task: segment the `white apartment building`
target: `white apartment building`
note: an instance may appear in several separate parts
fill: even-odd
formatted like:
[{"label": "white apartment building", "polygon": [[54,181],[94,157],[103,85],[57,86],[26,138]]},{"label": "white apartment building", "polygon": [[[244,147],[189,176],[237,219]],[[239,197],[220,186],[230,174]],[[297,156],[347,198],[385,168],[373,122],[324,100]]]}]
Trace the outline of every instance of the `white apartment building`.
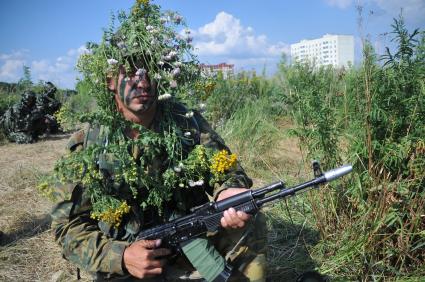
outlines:
[{"label": "white apartment building", "polygon": [[309,62],[313,63],[317,66],[333,65],[335,68],[346,67],[350,64],[354,65],[354,37],[350,35],[336,35],[326,34],[321,38],[310,40],[303,40],[299,43],[291,44],[291,56],[292,62]]},{"label": "white apartment building", "polygon": [[211,65],[201,64],[200,66],[202,71],[205,76],[216,76],[220,71],[223,76],[224,80],[228,78],[234,74],[234,64],[220,63],[221,64]]}]

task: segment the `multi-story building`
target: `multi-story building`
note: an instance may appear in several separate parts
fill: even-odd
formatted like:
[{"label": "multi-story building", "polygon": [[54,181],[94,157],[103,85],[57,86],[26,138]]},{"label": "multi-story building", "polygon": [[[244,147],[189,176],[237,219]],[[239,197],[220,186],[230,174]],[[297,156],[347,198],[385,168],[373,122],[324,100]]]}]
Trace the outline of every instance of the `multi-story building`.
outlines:
[{"label": "multi-story building", "polygon": [[234,74],[234,66],[233,64],[219,63],[221,64],[211,65],[201,64],[200,66],[202,71],[204,75],[209,76],[215,76],[220,72],[223,76],[224,80],[225,79]]},{"label": "multi-story building", "polygon": [[350,64],[354,64],[354,37],[350,35],[336,35],[326,34],[321,38],[310,40],[303,40],[299,43],[291,44],[291,56],[292,62],[309,62],[319,66],[333,65],[335,68],[346,67]]}]

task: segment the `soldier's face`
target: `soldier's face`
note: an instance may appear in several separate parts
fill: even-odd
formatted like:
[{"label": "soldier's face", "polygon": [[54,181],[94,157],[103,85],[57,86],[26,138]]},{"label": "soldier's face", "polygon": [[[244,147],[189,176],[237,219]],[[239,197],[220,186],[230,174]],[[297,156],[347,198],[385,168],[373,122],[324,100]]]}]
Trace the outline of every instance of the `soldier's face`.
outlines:
[{"label": "soldier's face", "polygon": [[156,84],[151,82],[147,73],[139,75],[126,76],[124,73],[120,73],[117,86],[116,93],[119,97],[123,104],[125,108],[137,114],[143,113],[149,110],[156,103],[157,99],[156,90]]}]

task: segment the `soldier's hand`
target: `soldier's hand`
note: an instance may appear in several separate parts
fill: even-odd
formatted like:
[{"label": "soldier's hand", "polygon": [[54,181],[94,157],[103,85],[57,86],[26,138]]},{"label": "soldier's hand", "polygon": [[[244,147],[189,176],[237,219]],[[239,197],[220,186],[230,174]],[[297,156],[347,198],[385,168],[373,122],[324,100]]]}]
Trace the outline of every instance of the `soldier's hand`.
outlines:
[{"label": "soldier's hand", "polygon": [[168,249],[160,248],[161,240],[142,240],[133,243],[125,249],[123,261],[125,267],[130,274],[138,278],[145,278],[150,277],[161,274],[163,270],[163,266],[165,265],[165,259],[162,258],[168,255],[172,252]]},{"label": "soldier's hand", "polygon": [[[228,210],[224,211],[223,216],[221,219],[221,224],[223,228],[240,228],[244,227],[246,223],[251,217],[250,215],[246,213],[241,211],[237,211],[233,208],[229,208]],[[241,188],[228,188],[220,193],[218,197],[217,196],[217,201],[226,199],[227,198],[246,191],[249,189]]]}]

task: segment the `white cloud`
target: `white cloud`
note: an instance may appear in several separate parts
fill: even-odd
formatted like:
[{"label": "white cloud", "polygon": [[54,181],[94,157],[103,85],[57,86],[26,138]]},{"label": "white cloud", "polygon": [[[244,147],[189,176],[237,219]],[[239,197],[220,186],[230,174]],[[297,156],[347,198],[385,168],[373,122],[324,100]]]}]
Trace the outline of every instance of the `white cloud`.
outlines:
[{"label": "white cloud", "polygon": [[71,49],[66,52],[66,55],[60,56],[53,60],[48,59],[34,60],[29,60],[29,50],[24,50],[14,51],[9,54],[0,54],[0,81],[13,82],[17,82],[23,75],[23,66],[26,65],[30,67],[33,82],[37,82],[39,80],[50,81],[60,87],[65,88],[74,88],[76,81],[77,73],[75,70],[75,65],[79,55],[88,51],[83,45],[78,48],[76,49]]},{"label": "white cloud", "polygon": [[251,58],[268,57],[273,57],[280,56],[284,52],[289,52],[289,48],[287,44],[280,42],[273,44],[269,43],[266,35],[261,34],[257,35],[252,27],[244,27],[239,20],[232,15],[225,12],[219,12],[216,16],[213,22],[207,24],[192,32],[194,36],[194,46],[197,53],[200,57],[216,56],[247,59]]},{"label": "white cloud", "polygon": [[[76,78],[76,73],[74,69],[77,57],[75,53],[73,56],[62,56],[57,58],[53,62],[49,60],[44,59],[40,60],[35,60],[31,62],[31,69],[32,75],[35,81],[39,80],[50,81],[55,84],[61,87],[69,88],[73,88],[75,84]],[[70,52],[66,53],[69,54]]]},{"label": "white cloud", "polygon": [[325,0],[328,5],[337,7],[343,9],[344,9],[351,5],[352,1],[353,0]]},{"label": "white cloud", "polygon": [[22,76],[23,71],[23,67],[26,63],[26,59],[28,50],[21,50],[15,51],[15,50],[8,54],[0,54],[0,81],[11,82],[15,82],[19,80]]},{"label": "white cloud", "polygon": [[379,8],[383,9],[385,12],[393,17],[397,17],[403,8],[403,15],[406,20],[407,21],[415,23],[420,23],[424,24],[425,20],[425,0],[373,0]]},{"label": "white cloud", "polygon": [[0,68],[0,80],[3,81],[9,82],[16,81],[19,79],[19,75],[22,71],[24,63],[25,65],[25,60],[9,59],[5,61],[5,62]]}]

